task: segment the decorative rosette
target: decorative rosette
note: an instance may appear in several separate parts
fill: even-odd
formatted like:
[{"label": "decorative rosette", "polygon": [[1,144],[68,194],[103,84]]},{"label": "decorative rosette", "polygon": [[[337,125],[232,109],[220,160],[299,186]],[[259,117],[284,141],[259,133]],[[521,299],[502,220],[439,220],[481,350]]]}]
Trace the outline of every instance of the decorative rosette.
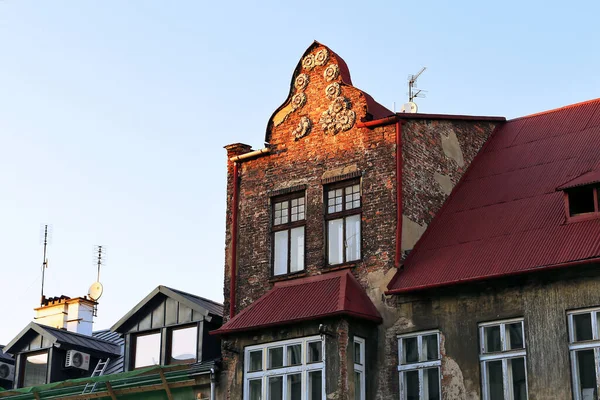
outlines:
[{"label": "decorative rosette", "polygon": [[294,134],[295,140],[297,140],[309,134],[311,130],[312,126],[312,122],[311,121],[307,116],[302,116],[299,123],[296,128],[292,130],[292,131],[293,136]]},{"label": "decorative rosette", "polygon": [[338,82],[333,82],[326,87],[325,92],[326,95],[331,101],[341,95],[341,88]]},{"label": "decorative rosette", "polygon": [[335,131],[339,132],[340,131],[346,131],[350,129],[354,125],[356,117],[354,110],[344,110],[339,113],[336,116]]},{"label": "decorative rosette", "polygon": [[308,70],[312,70],[315,66],[315,58],[313,54],[308,54],[307,57],[306,55],[302,61],[302,67]]},{"label": "decorative rosette", "polygon": [[339,67],[335,64],[331,64],[325,69],[324,73],[324,77],[327,81],[331,81],[336,79],[339,75]]},{"label": "decorative rosette", "polygon": [[356,119],[356,115],[353,110],[349,109],[350,103],[348,99],[337,96],[330,104],[327,110],[323,112],[319,121],[323,129],[327,133],[331,132],[335,134],[342,131],[346,131],[352,128]]},{"label": "decorative rosette", "polygon": [[329,54],[327,50],[328,49],[323,48],[317,52],[315,58],[315,64],[319,66],[325,65],[329,58]]},{"label": "decorative rosette", "polygon": [[307,86],[309,82],[309,76],[306,74],[301,74],[296,77],[294,84],[295,88],[300,91],[305,89]]},{"label": "decorative rosette", "polygon": [[298,93],[293,96],[291,101],[291,105],[294,110],[296,110],[304,106],[306,102],[306,97],[305,93],[301,92],[302,93]]}]

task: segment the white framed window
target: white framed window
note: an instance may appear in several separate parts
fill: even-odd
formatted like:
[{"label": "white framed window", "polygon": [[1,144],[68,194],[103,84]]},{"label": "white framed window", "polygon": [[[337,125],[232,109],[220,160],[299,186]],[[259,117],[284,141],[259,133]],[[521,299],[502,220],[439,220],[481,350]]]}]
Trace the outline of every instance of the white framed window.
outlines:
[{"label": "white framed window", "polygon": [[401,400],[441,400],[441,373],[440,334],[438,330],[419,332],[398,336],[399,382]]},{"label": "white framed window", "polygon": [[272,271],[272,275],[276,276],[296,273],[304,270],[305,246],[305,240],[306,208],[304,191],[300,192],[278,197],[272,200],[272,235],[273,245],[272,256],[273,262]]},{"label": "white framed window", "polygon": [[301,338],[245,347],[244,353],[244,400],[319,400],[325,398],[325,343],[320,336]]},{"label": "white framed window", "polygon": [[600,327],[600,308],[573,311],[567,313],[569,336],[569,348],[571,359],[571,364],[573,384],[574,400],[586,400],[591,399],[596,400],[598,395],[597,385],[600,380],[600,335],[599,331]]},{"label": "white framed window", "polygon": [[512,319],[479,324],[480,348],[480,354],[483,400],[528,400],[525,339],[523,318]]},{"label": "white framed window", "polygon": [[355,336],[354,339],[353,359],[354,361],[354,380],[355,400],[366,400],[365,373],[365,339]]}]

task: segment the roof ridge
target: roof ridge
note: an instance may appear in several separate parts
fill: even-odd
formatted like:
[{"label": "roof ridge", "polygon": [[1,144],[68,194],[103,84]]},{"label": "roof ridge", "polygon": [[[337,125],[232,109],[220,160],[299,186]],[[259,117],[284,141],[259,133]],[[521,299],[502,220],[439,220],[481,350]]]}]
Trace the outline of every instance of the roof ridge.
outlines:
[{"label": "roof ridge", "polygon": [[595,102],[600,102],[600,98],[596,98],[594,99],[588,100],[559,107],[544,111],[536,113],[523,116],[508,120],[507,122],[512,122],[525,119],[534,117],[548,114],[572,108],[577,107]]},{"label": "roof ridge", "polygon": [[103,342],[113,345],[117,345],[115,343],[107,340],[98,338],[91,335],[87,335],[76,332],[70,331],[69,330],[56,328],[45,325],[39,324],[34,322],[36,325],[43,329],[52,331],[56,331],[85,338]]},{"label": "roof ridge", "polygon": [[162,285],[164,286],[164,287],[176,292],[178,292],[187,295],[206,301],[214,304],[219,306],[223,306],[223,304],[213,300],[194,294],[180,290],[181,289],[175,289],[171,287]]}]

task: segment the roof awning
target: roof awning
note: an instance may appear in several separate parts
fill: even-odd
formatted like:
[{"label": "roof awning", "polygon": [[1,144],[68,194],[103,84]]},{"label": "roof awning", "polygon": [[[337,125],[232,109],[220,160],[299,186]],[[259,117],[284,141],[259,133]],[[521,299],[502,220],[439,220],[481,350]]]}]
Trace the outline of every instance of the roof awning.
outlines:
[{"label": "roof awning", "polygon": [[275,326],[283,325],[337,315],[344,315],[372,321],[381,324],[382,318],[362,287],[348,270],[343,270],[330,273],[287,281],[277,282],[272,289],[234,317],[219,329],[209,333],[220,335],[253,330]]}]

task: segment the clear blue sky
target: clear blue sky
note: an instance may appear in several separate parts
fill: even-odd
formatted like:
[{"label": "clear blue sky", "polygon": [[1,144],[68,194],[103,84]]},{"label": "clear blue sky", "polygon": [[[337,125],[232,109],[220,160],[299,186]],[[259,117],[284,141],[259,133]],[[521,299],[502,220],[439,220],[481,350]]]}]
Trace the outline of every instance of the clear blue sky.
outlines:
[{"label": "clear blue sky", "polygon": [[534,2],[312,1],[292,2],[120,1],[0,0],[0,298],[1,302],[0,343],[7,344],[31,319],[39,300],[41,252],[40,225],[46,221],[53,225],[45,294],[83,296],[96,277],[92,248],[99,243],[108,247],[108,259],[101,278],[105,288],[95,328],[108,328],[160,283],[221,301],[224,257],[225,195],[225,144],[241,141],[261,148],[268,118],[286,97],[292,72],[302,53],[315,39],[331,47],[347,61],[354,83],[389,108],[406,100],[406,76],[428,66],[419,83],[429,94],[419,102],[421,112],[520,116],[600,96],[599,7],[597,2]]}]

